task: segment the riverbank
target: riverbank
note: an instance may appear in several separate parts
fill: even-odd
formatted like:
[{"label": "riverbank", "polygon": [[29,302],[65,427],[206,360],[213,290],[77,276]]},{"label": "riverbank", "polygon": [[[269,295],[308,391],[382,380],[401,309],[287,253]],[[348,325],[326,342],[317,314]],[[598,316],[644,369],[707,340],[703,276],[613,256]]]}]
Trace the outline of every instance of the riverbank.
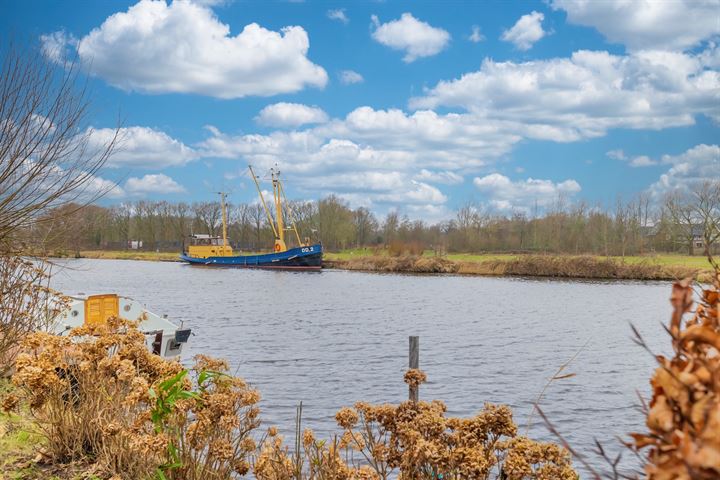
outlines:
[{"label": "riverbank", "polygon": [[671,280],[689,277],[705,282],[710,281],[711,273],[707,260],[701,257],[627,257],[623,258],[588,256],[550,255],[451,255],[443,257],[415,256],[408,255],[395,257],[385,255],[365,256],[354,256],[340,255],[333,257],[331,253],[325,263],[325,267],[360,271],[410,273],[446,273],[466,275],[495,276],[527,276],[567,278],[634,280]]},{"label": "riverbank", "polygon": [[[568,278],[635,280],[669,280],[692,277],[700,281],[709,281],[711,270],[706,258],[701,256],[669,255],[610,257],[583,255],[481,254],[452,254],[437,256],[430,254],[393,256],[370,249],[356,249],[333,253],[325,253],[324,268],[331,268],[358,271],[396,273],[451,274],[489,276],[528,276]],[[176,252],[121,251],[80,251],[80,258],[136,260],[173,262],[180,261]]]}]

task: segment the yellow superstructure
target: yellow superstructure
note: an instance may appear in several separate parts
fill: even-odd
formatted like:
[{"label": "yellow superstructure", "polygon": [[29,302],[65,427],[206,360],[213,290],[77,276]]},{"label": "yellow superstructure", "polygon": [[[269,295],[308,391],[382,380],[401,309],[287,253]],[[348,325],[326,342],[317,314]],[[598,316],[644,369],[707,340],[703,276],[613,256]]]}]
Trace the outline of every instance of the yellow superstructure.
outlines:
[{"label": "yellow superstructure", "polygon": [[106,294],[104,295],[95,295],[89,296],[85,301],[85,325],[93,325],[104,324],[110,317],[119,317],[119,299],[117,294]]},{"label": "yellow superstructure", "polygon": [[221,196],[222,220],[222,237],[218,237],[207,235],[190,235],[191,243],[187,249],[187,253],[191,256],[197,258],[203,258],[223,256],[233,256],[233,250],[228,241],[227,236],[227,217],[225,199],[226,194],[223,192],[218,192]]},{"label": "yellow superstructure", "polygon": [[220,243],[220,237],[214,237],[194,235],[190,237],[193,242],[194,243],[187,247],[187,253],[191,256],[198,258],[205,258],[217,256],[233,256],[233,248],[229,245],[224,245]]}]

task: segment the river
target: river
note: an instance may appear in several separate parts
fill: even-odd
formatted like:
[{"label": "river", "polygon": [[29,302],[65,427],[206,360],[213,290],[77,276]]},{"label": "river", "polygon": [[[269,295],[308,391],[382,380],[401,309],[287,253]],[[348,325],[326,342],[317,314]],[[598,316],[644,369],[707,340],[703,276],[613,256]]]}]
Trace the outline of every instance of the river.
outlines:
[{"label": "river", "polygon": [[[660,323],[669,319],[670,282],[599,282],[538,279],[378,274],[334,270],[312,273],[200,268],[174,263],[114,260],[70,260],[55,269],[52,286],[68,294],[117,293],[139,300],[153,311],[193,329],[186,359],[200,352],[228,359],[232,370],[256,386],[262,393],[262,417],[266,425],[277,425],[287,433],[294,428],[295,408],[301,400],[304,406],[303,425],[322,437],[336,432],[334,412],[359,400],[396,403],[408,397],[402,378],[407,365],[408,335],[420,335],[420,364],[430,380],[420,388],[421,399],[443,399],[450,415],[471,416],[487,402],[510,405],[523,432],[534,401],[550,376],[580,349],[580,353],[566,371],[577,375],[551,384],[540,405],[557,428],[594,466],[603,464],[592,452],[596,438],[614,452],[620,450],[614,437],[644,428],[635,390],[647,396],[654,358],[632,342],[631,321],[655,353],[667,353],[671,347]],[[536,415],[529,433],[536,439],[555,440]],[[636,466],[628,451],[622,464],[629,468]]]}]

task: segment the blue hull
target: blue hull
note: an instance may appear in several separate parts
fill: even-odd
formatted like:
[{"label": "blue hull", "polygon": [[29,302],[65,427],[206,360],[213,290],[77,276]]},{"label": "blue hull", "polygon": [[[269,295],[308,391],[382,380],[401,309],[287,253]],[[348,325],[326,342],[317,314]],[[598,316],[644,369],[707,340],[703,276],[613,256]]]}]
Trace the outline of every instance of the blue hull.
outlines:
[{"label": "blue hull", "polygon": [[199,265],[217,267],[256,268],[298,270],[320,270],[322,266],[322,245],[317,244],[312,246],[292,248],[284,252],[255,255],[246,255],[219,257],[198,258],[189,256],[184,253],[180,255],[180,259],[193,265]]}]

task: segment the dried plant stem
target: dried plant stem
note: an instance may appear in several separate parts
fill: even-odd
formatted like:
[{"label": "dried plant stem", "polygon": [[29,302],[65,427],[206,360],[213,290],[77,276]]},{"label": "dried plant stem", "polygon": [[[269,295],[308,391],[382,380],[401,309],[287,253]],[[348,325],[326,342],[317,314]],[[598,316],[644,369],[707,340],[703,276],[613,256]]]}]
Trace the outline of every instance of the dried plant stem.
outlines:
[{"label": "dried plant stem", "polygon": [[575,376],[575,373],[565,374],[561,374],[577,357],[581,352],[589,343],[591,339],[588,339],[574,354],[572,357],[559,367],[557,371],[550,377],[539,394],[534,403],[528,418],[525,434],[528,435],[530,429],[532,424],[532,420],[534,412],[539,409],[539,405],[545,393],[551,384],[555,381],[568,378]]}]

